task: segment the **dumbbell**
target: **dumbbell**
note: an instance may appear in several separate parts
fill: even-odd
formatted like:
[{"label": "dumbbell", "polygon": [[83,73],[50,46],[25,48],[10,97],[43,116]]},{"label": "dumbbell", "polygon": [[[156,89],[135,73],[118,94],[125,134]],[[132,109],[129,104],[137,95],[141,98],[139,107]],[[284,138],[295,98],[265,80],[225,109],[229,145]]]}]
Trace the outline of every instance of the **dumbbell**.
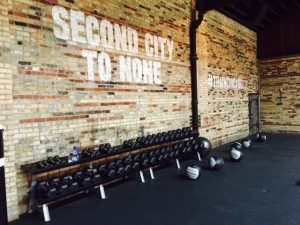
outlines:
[{"label": "dumbbell", "polygon": [[49,189],[49,185],[47,181],[41,181],[43,182],[38,182],[35,186],[34,191],[35,191],[34,195],[35,193],[35,198],[39,199],[43,199],[47,198],[47,193]]},{"label": "dumbbell", "polygon": [[134,142],[135,142],[134,139],[128,139],[130,140],[125,140],[123,143],[123,145],[124,147],[133,148]]},{"label": "dumbbell", "polygon": [[267,139],[266,134],[258,133],[256,135],[256,141],[259,142],[265,142]]},{"label": "dumbbell", "polygon": [[103,178],[107,178],[108,173],[108,169],[106,164],[103,164],[98,167],[98,171],[101,177]]},{"label": "dumbbell", "polygon": [[136,139],[136,143],[139,143],[140,146],[145,146],[146,144],[146,137],[142,136],[144,137],[139,137]]},{"label": "dumbbell", "polygon": [[38,167],[39,169],[43,169],[53,166],[50,164],[45,160],[42,160],[44,161],[38,162]]},{"label": "dumbbell", "polygon": [[64,177],[61,180],[61,185],[59,191],[61,193],[67,193],[68,191],[72,191],[77,189],[78,188],[78,184],[77,182],[73,180],[72,176],[68,175]]},{"label": "dumbbell", "polygon": [[224,161],[223,158],[219,157],[210,157],[209,162],[210,169],[215,170],[220,170],[222,169],[224,165]]},{"label": "dumbbell", "polygon": [[93,151],[94,153],[93,149],[89,148],[84,148],[86,149],[83,149],[81,153],[81,157],[82,159],[91,158],[94,156]]},{"label": "dumbbell", "polygon": [[44,185],[44,187],[40,190],[44,193],[41,193],[44,198],[51,198],[55,196],[59,193],[57,188],[59,187],[59,178],[55,178],[53,179],[49,182],[43,183]]},{"label": "dumbbell", "polygon": [[83,180],[84,176],[82,171],[77,171],[73,176],[73,180],[77,181],[79,185],[81,185]]},{"label": "dumbbell", "polygon": [[231,143],[230,150],[235,149],[235,150],[242,151],[243,147],[241,143],[239,142],[234,142],[232,145]]},{"label": "dumbbell", "polygon": [[125,173],[123,162],[122,160],[117,160],[116,163],[116,175],[119,176],[123,176]]},{"label": "dumbbell", "polygon": [[111,144],[110,143],[106,143],[104,144],[100,144],[98,148],[98,149],[102,155],[108,154],[108,153],[111,148]]}]

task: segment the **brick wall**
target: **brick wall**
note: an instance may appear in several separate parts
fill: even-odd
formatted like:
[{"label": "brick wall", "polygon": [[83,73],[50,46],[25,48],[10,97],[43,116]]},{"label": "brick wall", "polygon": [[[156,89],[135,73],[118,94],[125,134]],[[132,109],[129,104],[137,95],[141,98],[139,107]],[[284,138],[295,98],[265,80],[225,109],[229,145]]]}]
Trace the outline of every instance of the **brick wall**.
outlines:
[{"label": "brick wall", "polygon": [[[7,128],[6,153],[8,160],[6,175],[8,183],[8,201],[10,220],[17,218],[19,214],[26,211],[27,205],[28,177],[19,169],[22,164],[43,159],[48,156],[68,154],[73,145],[84,146],[104,142],[119,144],[125,139],[178,128],[190,125],[191,114],[191,87],[189,50],[190,0],[172,1],[136,1],[48,0],[5,1],[0,2],[1,10],[0,44],[7,54],[2,54],[0,63],[1,87],[2,94],[0,119]],[[198,31],[198,62],[199,112],[201,116],[201,134],[211,139],[215,145],[244,136],[248,135],[248,117],[247,98],[248,92],[257,92],[256,47],[256,38],[255,34],[237,23],[216,12],[209,12]],[[84,30],[75,34],[63,35],[62,29],[54,20],[52,14],[53,7],[58,4],[63,7],[68,18],[65,22],[69,28],[73,19],[91,16],[100,22],[105,19],[111,23],[126,26],[136,31],[138,35],[138,52],[131,52],[100,44],[96,46],[77,37],[86,35]],[[159,82],[143,82],[145,77],[129,82],[120,79],[120,56],[161,63]],[[228,90],[207,87],[208,75],[214,75],[238,78],[244,81],[244,88],[240,90]],[[98,58],[88,61],[82,52],[87,50],[99,55],[103,52],[107,53],[111,60],[111,81],[103,81],[102,70],[98,70]],[[165,38],[165,57],[161,57],[162,51],[158,50],[158,56],[150,56],[145,47],[145,34]],[[173,41],[172,60],[168,54],[167,39]],[[89,79],[93,67],[95,80]],[[73,21],[75,26],[81,26],[80,22]],[[98,35],[96,29],[89,35]],[[109,38],[101,41],[109,43]]]},{"label": "brick wall", "polygon": [[[186,0],[176,1],[134,1],[130,0],[122,1],[62,1],[30,1],[14,1],[13,6],[9,11],[9,28],[11,33],[12,63],[15,69],[13,73],[13,99],[16,110],[14,116],[18,122],[18,132],[15,143],[18,197],[18,203],[21,214],[26,211],[28,184],[27,177],[20,169],[20,165],[31,161],[35,161],[58,154],[65,155],[70,151],[73,145],[84,146],[94,144],[98,141],[119,144],[125,139],[176,128],[188,126],[191,112],[189,45],[188,29],[189,25],[189,12],[190,2]],[[138,35],[138,54],[111,48],[80,43],[73,40],[64,40],[55,36],[53,27],[57,26],[52,16],[52,8],[57,4],[63,6],[70,19],[71,10],[84,13],[84,17],[93,16],[100,22],[105,19],[111,23],[127,26],[137,31]],[[119,79],[120,68],[119,63],[119,56],[128,56],[151,61],[157,61],[161,63],[161,84],[148,84],[133,82],[124,82]],[[112,79],[109,83],[100,80],[97,65],[97,60],[93,59],[95,75],[95,81],[88,80],[88,70],[87,59],[81,55],[84,50],[95,51],[97,55],[104,51],[111,57]],[[144,37],[146,33],[172,39],[174,43],[172,61],[167,58],[167,47],[165,51],[165,59],[158,57],[150,57],[145,54]]]},{"label": "brick wall", "polygon": [[17,195],[16,175],[15,160],[16,162],[14,145],[16,142],[15,138],[17,131],[16,127],[17,121],[15,121],[12,115],[16,112],[16,108],[13,105],[12,93],[13,87],[13,83],[12,76],[13,66],[11,63],[11,45],[10,40],[9,27],[8,10],[10,6],[8,0],[2,0],[0,3],[0,124],[4,125],[5,133],[5,140],[4,145],[5,153],[5,169],[7,196],[7,204],[9,216],[9,221],[19,216],[18,200]]},{"label": "brick wall", "polygon": [[300,132],[300,94],[299,96],[300,88],[300,56],[295,56],[293,57],[286,57],[274,59],[262,60],[259,61],[259,69],[261,76],[260,88],[261,104],[261,114],[262,130],[270,132]]},{"label": "brick wall", "polygon": [[[198,43],[198,55],[199,59],[198,66],[199,110],[201,117],[201,134],[211,139],[215,145],[217,145],[240,138],[247,136],[249,132],[248,103],[248,94],[258,92],[258,76],[256,54],[256,33],[219,13],[212,11],[205,15],[204,20],[199,28]],[[214,75],[239,79],[243,81],[243,89],[236,89],[212,88],[207,85],[209,75]]]}]

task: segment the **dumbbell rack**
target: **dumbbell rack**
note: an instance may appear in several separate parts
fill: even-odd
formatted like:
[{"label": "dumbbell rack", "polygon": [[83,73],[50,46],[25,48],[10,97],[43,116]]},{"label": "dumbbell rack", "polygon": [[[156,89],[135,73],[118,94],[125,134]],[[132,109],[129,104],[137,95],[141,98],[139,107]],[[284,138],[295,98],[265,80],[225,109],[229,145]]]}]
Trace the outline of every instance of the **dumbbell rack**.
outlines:
[{"label": "dumbbell rack", "polygon": [[[154,148],[166,147],[176,143],[177,142],[183,142],[199,136],[196,135],[190,135],[174,139],[167,142],[161,143],[155,143],[150,145],[137,147],[125,147],[122,145],[112,147],[120,150],[114,153],[106,154],[93,158],[80,159],[76,162],[64,163],[59,165],[55,165],[47,168],[39,168],[38,166],[39,162],[32,163],[20,166],[29,175],[30,183],[28,213],[30,213],[36,208],[41,205],[42,205],[45,221],[50,221],[48,206],[48,204],[73,195],[89,190],[93,188],[99,188],[102,198],[105,199],[106,198],[103,185],[110,182],[117,180],[123,179],[130,176],[135,174],[138,171],[135,171],[130,174],[120,176],[116,176],[112,178],[102,178],[101,181],[93,183],[88,186],[83,187],[79,187],[78,189],[61,194],[45,199],[36,199],[34,190],[35,186],[38,181],[38,175],[49,173],[49,172],[79,165],[91,163],[95,161],[103,160],[104,161],[115,156],[120,156],[134,152],[133,155],[137,154],[136,151],[139,154],[149,151]],[[68,157],[60,157],[61,161],[67,162]],[[141,172],[151,168],[151,166],[143,168]]]}]

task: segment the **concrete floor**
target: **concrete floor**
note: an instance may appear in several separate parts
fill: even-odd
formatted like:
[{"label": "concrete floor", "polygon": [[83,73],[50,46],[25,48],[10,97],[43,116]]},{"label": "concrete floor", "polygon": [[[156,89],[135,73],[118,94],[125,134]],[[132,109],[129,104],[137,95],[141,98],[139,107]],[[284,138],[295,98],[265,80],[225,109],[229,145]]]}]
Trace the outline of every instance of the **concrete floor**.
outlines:
[{"label": "concrete floor", "polygon": [[[201,177],[195,181],[188,180],[176,169],[175,165],[155,172],[156,180],[152,181],[147,178],[146,184],[140,183],[138,178],[106,190],[108,200],[101,200],[95,193],[86,197],[68,204],[50,209],[52,221],[47,224],[52,225],[91,225],[95,224],[108,225],[209,225],[300,225],[300,186],[296,184],[300,179],[300,135],[286,134],[268,134],[268,139],[266,143],[254,143],[252,149],[245,151],[243,162],[235,163],[226,160],[224,170],[218,171],[203,170]],[[20,220],[9,225],[37,225],[44,224],[41,214],[24,215]],[[224,151],[228,146],[222,146],[212,154],[227,156]],[[192,160],[183,164],[191,164]]]}]

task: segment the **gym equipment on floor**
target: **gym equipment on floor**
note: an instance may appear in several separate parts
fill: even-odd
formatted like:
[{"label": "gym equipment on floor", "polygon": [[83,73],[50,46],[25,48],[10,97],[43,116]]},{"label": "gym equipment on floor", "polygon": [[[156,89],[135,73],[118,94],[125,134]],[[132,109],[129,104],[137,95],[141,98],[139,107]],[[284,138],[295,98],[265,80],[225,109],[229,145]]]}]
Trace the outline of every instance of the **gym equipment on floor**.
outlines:
[{"label": "gym equipment on floor", "polygon": [[240,162],[243,158],[243,152],[239,150],[235,149],[231,149],[230,152],[230,159],[235,162]]},{"label": "gym equipment on floor", "polygon": [[201,173],[201,168],[199,166],[193,165],[188,165],[185,170],[185,173],[188,178],[192,180],[198,179]]},{"label": "gym equipment on floor", "polygon": [[222,169],[224,165],[224,161],[223,158],[214,156],[215,157],[210,157],[209,159],[209,163],[210,169],[215,170],[220,170]]}]

